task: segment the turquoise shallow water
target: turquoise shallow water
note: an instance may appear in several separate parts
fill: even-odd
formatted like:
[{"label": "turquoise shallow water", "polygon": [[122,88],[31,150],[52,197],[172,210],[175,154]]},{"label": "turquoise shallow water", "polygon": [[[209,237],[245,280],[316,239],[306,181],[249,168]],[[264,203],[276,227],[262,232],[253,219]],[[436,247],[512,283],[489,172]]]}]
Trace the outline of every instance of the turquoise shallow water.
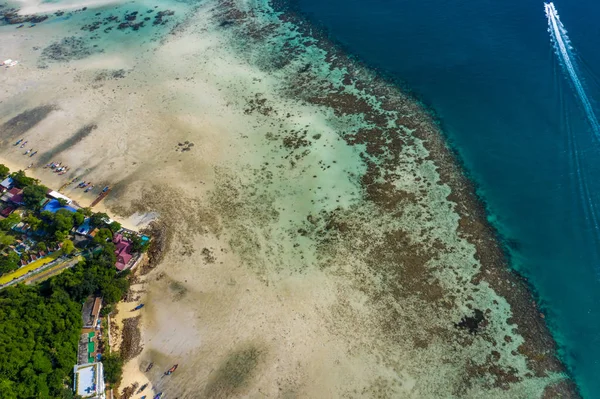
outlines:
[{"label": "turquoise shallow water", "polygon": [[[571,369],[585,397],[600,397],[600,273],[599,235],[597,217],[600,213],[600,146],[591,129],[576,94],[558,63],[549,37],[543,3],[538,1],[493,1],[449,3],[436,0],[417,1],[297,0],[291,6],[325,29],[333,39],[371,65],[404,82],[438,115],[450,140],[461,155],[468,172],[479,185],[481,195],[489,207],[490,219],[499,230],[511,255],[513,266],[528,277],[539,294],[547,319],[562,349],[564,359]],[[561,2],[555,4],[569,33],[581,69],[579,73],[596,112],[600,111],[593,98],[600,98],[600,54],[596,51],[600,30],[594,19],[600,9],[598,2],[582,1],[577,3]]]}]

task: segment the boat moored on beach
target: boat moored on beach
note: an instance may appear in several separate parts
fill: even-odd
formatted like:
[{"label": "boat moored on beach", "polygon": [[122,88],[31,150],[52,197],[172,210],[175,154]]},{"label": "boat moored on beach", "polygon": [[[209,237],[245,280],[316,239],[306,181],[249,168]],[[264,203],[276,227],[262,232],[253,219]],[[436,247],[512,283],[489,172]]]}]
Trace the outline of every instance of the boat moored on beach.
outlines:
[{"label": "boat moored on beach", "polygon": [[176,372],[176,370],[178,366],[178,364],[175,364],[174,366],[169,369],[169,370],[164,373],[164,375],[171,375],[175,370]]}]

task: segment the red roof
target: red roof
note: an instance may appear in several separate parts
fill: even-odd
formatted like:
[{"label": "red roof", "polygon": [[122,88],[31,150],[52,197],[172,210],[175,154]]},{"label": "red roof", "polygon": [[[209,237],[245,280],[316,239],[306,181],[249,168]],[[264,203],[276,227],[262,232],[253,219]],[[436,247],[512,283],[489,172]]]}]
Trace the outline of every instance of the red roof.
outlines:
[{"label": "red roof", "polygon": [[15,208],[8,206],[0,212],[0,215],[6,217],[10,215],[14,210]]},{"label": "red roof", "polygon": [[131,253],[131,242],[127,241],[121,234],[115,234],[113,238],[113,242],[116,248],[115,253],[117,257],[117,261],[115,265],[119,271],[124,270],[127,265],[133,256]]},{"label": "red roof", "polygon": [[21,194],[22,191],[23,190],[15,187],[9,190],[8,191],[9,194],[16,195]]}]

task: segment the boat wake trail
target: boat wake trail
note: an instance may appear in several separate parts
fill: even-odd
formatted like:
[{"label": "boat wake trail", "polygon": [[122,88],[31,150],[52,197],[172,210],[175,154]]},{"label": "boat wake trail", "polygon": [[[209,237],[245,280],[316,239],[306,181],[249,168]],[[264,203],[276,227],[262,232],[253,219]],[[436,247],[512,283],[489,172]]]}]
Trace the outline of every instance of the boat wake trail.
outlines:
[{"label": "boat wake trail", "polygon": [[549,28],[548,29],[555,47],[557,56],[562,67],[569,76],[583,106],[585,112],[594,134],[599,141],[600,139],[600,125],[594,112],[590,101],[585,91],[577,72],[578,70],[567,33],[560,19],[554,4],[551,2],[544,4],[546,16],[547,16]]}]

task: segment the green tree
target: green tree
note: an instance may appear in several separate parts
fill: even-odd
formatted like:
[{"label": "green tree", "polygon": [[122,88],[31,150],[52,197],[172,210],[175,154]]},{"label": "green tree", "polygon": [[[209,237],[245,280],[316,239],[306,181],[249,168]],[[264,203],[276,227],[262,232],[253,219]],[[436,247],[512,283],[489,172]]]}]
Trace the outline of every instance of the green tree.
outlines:
[{"label": "green tree", "polygon": [[42,222],[39,218],[30,213],[29,213],[22,219],[25,223],[29,224],[30,228],[35,231],[36,230],[41,226]]},{"label": "green tree", "polygon": [[113,234],[117,232],[122,228],[121,224],[115,221],[114,221],[108,226],[110,230],[111,230]]},{"label": "green tree", "polygon": [[36,249],[39,251],[47,251],[47,244],[41,241],[36,244]]},{"label": "green tree", "polygon": [[78,211],[72,214],[73,220],[75,226],[79,226],[84,223],[85,219],[85,215],[81,212]]},{"label": "green tree", "polygon": [[0,231],[0,248],[4,248],[7,246],[11,245],[15,242],[15,238],[13,236],[6,233],[2,231]]},{"label": "green tree", "polygon": [[9,172],[9,168],[3,164],[0,164],[0,179],[4,179],[8,176]]},{"label": "green tree", "polygon": [[91,215],[90,220],[90,224],[95,227],[98,227],[103,226],[106,224],[105,220],[109,220],[108,214],[104,213],[95,213]]},{"label": "green tree", "polygon": [[53,219],[54,223],[54,226],[57,231],[68,232],[72,229],[74,225],[73,220],[73,213],[66,209],[59,209],[54,215]]},{"label": "green tree", "polygon": [[24,188],[28,186],[36,184],[38,180],[30,177],[27,177],[24,171],[20,170],[17,172],[13,172],[10,176],[13,180],[14,185],[18,187],[19,188]]},{"label": "green tree", "polygon": [[120,382],[122,375],[123,360],[121,358],[118,354],[114,352],[103,357],[102,361],[104,369],[104,373],[105,381],[112,384],[116,384]]},{"label": "green tree", "polygon": [[27,207],[31,209],[39,209],[41,201],[46,198],[46,194],[49,190],[48,188],[42,185],[32,184],[26,186],[23,190],[23,199]]},{"label": "green tree", "polygon": [[143,241],[141,237],[142,236],[136,235],[138,234],[133,234],[128,237],[132,244],[130,249],[134,252],[144,252],[148,249],[149,245],[149,241]]},{"label": "green tree", "polygon": [[0,255],[0,274],[5,274],[18,269],[20,260],[20,256],[13,251],[11,251],[6,255]]},{"label": "green tree", "polygon": [[105,228],[101,228],[96,234],[94,238],[94,242],[98,244],[102,244],[106,243],[109,239],[112,239],[113,235],[111,231],[109,229]]},{"label": "green tree", "polygon": [[74,244],[71,240],[67,239],[63,241],[63,244],[61,250],[63,254],[68,255],[72,253],[75,249],[75,245]]},{"label": "green tree", "polygon": [[7,231],[11,230],[13,227],[21,221],[21,219],[18,213],[14,212],[4,219],[0,221],[0,229]]},{"label": "green tree", "polygon": [[68,234],[66,232],[57,230],[54,234],[54,237],[56,241],[61,242],[68,238]]}]

